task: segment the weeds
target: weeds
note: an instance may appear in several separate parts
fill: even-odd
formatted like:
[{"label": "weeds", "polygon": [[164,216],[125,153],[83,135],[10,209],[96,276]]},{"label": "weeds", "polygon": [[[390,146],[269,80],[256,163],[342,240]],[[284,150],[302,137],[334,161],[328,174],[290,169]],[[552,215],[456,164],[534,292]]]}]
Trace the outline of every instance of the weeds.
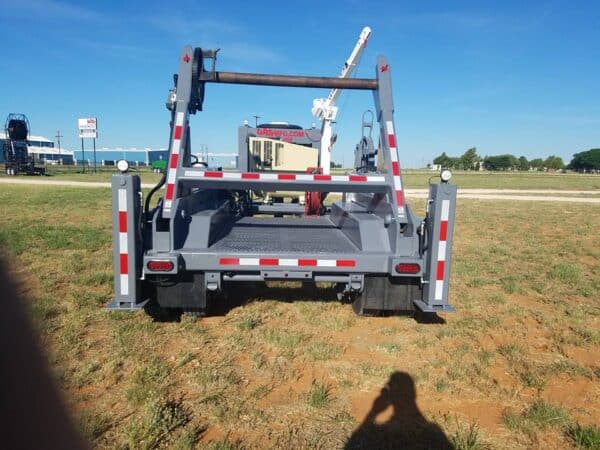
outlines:
[{"label": "weeds", "polygon": [[84,411],[79,417],[79,429],[83,435],[85,437],[91,441],[98,438],[104,434],[112,425],[109,416],[103,413],[95,414],[90,411]]},{"label": "weeds", "polygon": [[240,450],[243,448],[240,444],[235,442],[232,442],[227,438],[215,442],[211,442],[205,446],[204,445],[205,450]]},{"label": "weeds", "polygon": [[501,284],[504,291],[509,294],[513,294],[519,292],[519,288],[518,283],[515,277],[506,277],[501,279]]},{"label": "weeds", "polygon": [[401,349],[400,345],[399,345],[395,343],[380,343],[382,344],[378,344],[374,347],[379,350],[389,354],[394,354],[399,353]]},{"label": "weeds", "polygon": [[262,321],[261,317],[256,314],[250,314],[243,317],[237,325],[237,328],[243,331],[248,331],[252,330],[261,325]]},{"label": "weeds", "polygon": [[134,449],[151,449],[155,448],[160,444],[170,440],[170,434],[175,430],[187,424],[190,420],[190,413],[179,401],[167,400],[157,400],[152,402],[148,405],[142,418],[131,422],[126,431],[128,439],[129,448]]},{"label": "weeds", "polygon": [[560,263],[553,266],[550,272],[550,277],[555,280],[568,285],[574,285],[580,280],[581,276],[581,270],[578,265],[571,263]]},{"label": "weeds", "polygon": [[189,352],[183,352],[179,357],[176,364],[176,367],[179,368],[184,366],[195,359],[195,357],[193,353]]},{"label": "weeds", "polygon": [[489,350],[484,349],[480,349],[477,354],[477,357],[483,366],[487,367],[490,365],[494,358],[494,352]]},{"label": "weeds", "polygon": [[343,351],[342,347],[336,345],[329,342],[314,342],[307,348],[306,353],[309,358],[314,361],[323,361],[332,359],[337,357],[341,355]]},{"label": "weeds", "polygon": [[521,429],[525,431],[532,429],[540,429],[544,430],[550,427],[560,427],[568,423],[569,418],[567,414],[562,408],[541,400],[538,400],[532,404],[520,414],[516,414],[508,412],[504,414],[503,419],[506,426],[510,429]]},{"label": "weeds", "polygon": [[255,369],[262,369],[266,362],[264,356],[261,352],[256,351],[254,352],[253,352],[251,356],[251,360]]},{"label": "weeds", "polygon": [[170,372],[170,368],[161,358],[154,357],[143,367],[136,371],[132,378],[132,384],[127,391],[127,399],[138,404],[147,399],[155,393],[160,390]]},{"label": "weeds", "polygon": [[457,430],[449,437],[454,450],[486,450],[490,448],[490,445],[482,441],[478,428],[475,424],[470,424],[467,428],[459,424]]},{"label": "weeds", "polygon": [[305,334],[289,330],[267,329],[263,333],[264,339],[271,344],[283,350],[285,355],[289,355],[290,356],[295,353],[300,344],[308,338]]},{"label": "weeds", "polygon": [[437,380],[434,385],[435,389],[437,392],[441,393],[447,390],[450,385],[450,384],[447,379],[443,378],[438,380]]},{"label": "weeds", "polygon": [[331,392],[329,387],[324,384],[314,381],[313,381],[310,389],[307,395],[307,403],[311,406],[315,408],[322,408],[329,404],[331,400]]},{"label": "weeds", "polygon": [[589,425],[585,426],[578,424],[574,424],[567,428],[566,433],[567,437],[570,438],[577,448],[581,449],[600,450],[600,427],[596,425]]},{"label": "weeds", "polygon": [[544,401],[536,401],[527,409],[523,415],[523,417],[539,427],[543,429],[550,427],[560,426],[565,424],[568,419],[566,412],[561,408],[553,405]]},{"label": "weeds", "polygon": [[527,364],[524,364],[524,368],[519,371],[519,377],[525,386],[539,390],[541,390],[546,386],[547,382],[547,378],[545,372],[543,368],[533,367]]},{"label": "weeds", "polygon": [[523,353],[523,349],[520,345],[513,343],[509,343],[511,344],[506,344],[502,345],[497,348],[498,353],[505,357],[510,361],[513,362],[517,360],[521,357]]}]

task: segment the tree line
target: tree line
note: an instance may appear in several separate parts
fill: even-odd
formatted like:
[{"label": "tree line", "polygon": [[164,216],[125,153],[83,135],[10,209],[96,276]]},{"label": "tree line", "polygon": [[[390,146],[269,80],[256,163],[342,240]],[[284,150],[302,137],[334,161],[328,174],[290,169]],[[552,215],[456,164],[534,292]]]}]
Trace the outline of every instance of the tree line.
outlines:
[{"label": "tree line", "polygon": [[484,169],[494,171],[498,171],[517,170],[522,171],[537,170],[541,171],[546,170],[559,170],[568,169],[585,172],[590,171],[600,171],[600,149],[592,149],[587,151],[574,154],[573,158],[567,166],[560,156],[550,155],[546,159],[536,158],[529,160],[524,156],[517,157],[511,154],[506,154],[481,157],[477,154],[477,149],[474,147],[467,150],[464,154],[459,157],[453,157],[449,156],[444,152],[433,160],[434,164],[450,169],[477,170]]}]

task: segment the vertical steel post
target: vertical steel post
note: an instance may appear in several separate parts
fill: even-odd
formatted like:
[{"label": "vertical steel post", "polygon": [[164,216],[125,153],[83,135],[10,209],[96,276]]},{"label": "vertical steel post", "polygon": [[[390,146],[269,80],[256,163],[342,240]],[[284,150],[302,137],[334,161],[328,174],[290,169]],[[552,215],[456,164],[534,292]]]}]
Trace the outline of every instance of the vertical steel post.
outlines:
[{"label": "vertical steel post", "polygon": [[118,174],[112,177],[113,244],[114,287],[115,291],[115,299],[108,307],[112,309],[136,309],[144,306],[146,300],[143,298],[140,279],[141,274],[142,248],[142,238],[139,231],[141,216],[141,185],[139,176],[134,176],[127,174]]},{"label": "vertical steel post", "polygon": [[167,162],[167,179],[163,210],[163,218],[170,218],[173,205],[177,198],[177,180],[179,173],[186,151],[181,145],[185,146],[188,130],[188,111],[191,94],[192,78],[192,71],[194,52],[192,46],[185,46],[180,59],[180,64],[177,81],[176,94],[176,103],[174,116],[172,125],[169,149],[169,158]]},{"label": "vertical steel post", "polygon": [[376,110],[376,117],[380,126],[380,149],[382,154],[377,156],[380,160],[381,164],[377,164],[379,169],[387,173],[388,178],[393,186],[393,189],[390,201],[393,205],[400,223],[406,223],[407,219],[405,208],[405,203],[403,186],[402,182],[393,115],[394,111],[390,66],[386,58],[380,55],[377,59],[376,72],[378,89],[373,92]]},{"label": "vertical steel post", "polygon": [[415,301],[415,305],[421,310],[426,312],[447,311],[454,311],[448,303],[448,298],[453,236],[455,217],[457,186],[452,184],[442,183],[431,185],[427,207],[426,220],[427,246],[426,264],[424,277],[423,301]]}]

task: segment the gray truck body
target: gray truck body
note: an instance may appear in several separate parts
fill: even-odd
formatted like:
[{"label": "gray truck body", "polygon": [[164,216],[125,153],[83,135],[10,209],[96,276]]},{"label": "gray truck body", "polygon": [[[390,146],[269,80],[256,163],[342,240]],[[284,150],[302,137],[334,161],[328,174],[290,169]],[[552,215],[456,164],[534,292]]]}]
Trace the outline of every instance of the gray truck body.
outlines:
[{"label": "gray truck body", "polygon": [[[125,173],[114,175],[112,181],[115,300],[108,306],[113,309],[137,309],[151,301],[163,308],[172,308],[190,312],[204,312],[226,289],[235,291],[235,282],[260,282],[272,280],[300,280],[304,282],[334,282],[341,298],[350,299],[357,314],[418,309],[427,312],[451,311],[448,296],[456,195],[456,187],[448,183],[431,184],[425,218],[418,218],[405,201],[394,125],[390,65],[383,56],[377,57],[375,79],[348,79],[240,74],[215,71],[216,52],[186,47],[182,51],[175,89],[171,91],[167,105],[171,112],[170,154],[161,197],[155,208],[143,208],[139,177]],[[206,83],[234,83],[312,87],[342,87],[348,89],[369,89],[373,91],[376,119],[379,125],[379,145],[376,151],[377,164],[359,167],[351,173],[335,175],[264,172],[248,172],[248,146],[243,132],[239,131],[241,171],[229,172],[193,166],[191,159],[189,115],[201,110]],[[251,192],[256,191],[342,192],[342,199],[332,203],[320,217],[299,217],[286,210],[287,205],[255,206]],[[212,69],[204,69],[204,61],[212,62]]]}]

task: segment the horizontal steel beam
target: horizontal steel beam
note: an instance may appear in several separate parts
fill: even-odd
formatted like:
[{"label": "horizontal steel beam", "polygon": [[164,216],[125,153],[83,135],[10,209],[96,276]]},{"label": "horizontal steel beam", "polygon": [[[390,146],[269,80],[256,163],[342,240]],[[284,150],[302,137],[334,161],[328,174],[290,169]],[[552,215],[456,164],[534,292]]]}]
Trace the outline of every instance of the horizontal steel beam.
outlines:
[{"label": "horizontal steel beam", "polygon": [[294,191],[343,192],[365,192],[370,193],[391,191],[391,185],[387,180],[385,175],[324,175],[277,173],[237,172],[206,171],[201,169],[186,169],[176,179],[181,182],[195,184],[204,188],[238,190],[243,189],[277,191],[277,190]]},{"label": "horizontal steel beam", "polygon": [[379,87],[376,79],[347,79],[335,77],[325,77],[303,76],[283,75],[261,74],[230,72],[206,72],[200,75],[201,81],[232,84],[264,85],[294,87],[340,89],[371,90],[375,90]]}]

